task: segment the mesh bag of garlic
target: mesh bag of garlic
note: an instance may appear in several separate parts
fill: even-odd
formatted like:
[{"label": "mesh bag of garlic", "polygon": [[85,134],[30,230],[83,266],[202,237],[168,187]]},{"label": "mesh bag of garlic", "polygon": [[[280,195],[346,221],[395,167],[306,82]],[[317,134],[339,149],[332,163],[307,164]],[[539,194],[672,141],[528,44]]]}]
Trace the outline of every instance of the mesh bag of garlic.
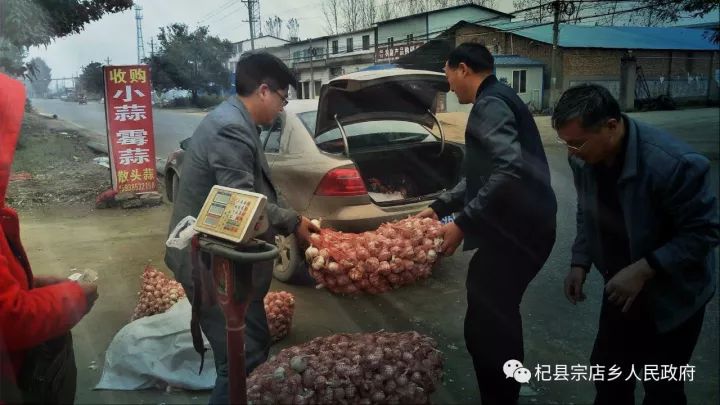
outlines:
[{"label": "mesh bag of garlic", "polygon": [[248,403],[253,404],[380,404],[425,404],[430,402],[430,395],[442,381],[443,363],[442,353],[436,349],[437,345],[433,339],[415,332],[392,333],[388,332],[359,334],[340,334],[316,338],[304,344],[284,349],[252,372],[248,379]]},{"label": "mesh bag of garlic", "polygon": [[181,284],[176,281],[171,279],[163,273],[157,270],[154,266],[147,265],[141,277],[142,280],[140,293],[138,291],[139,301],[130,320],[135,320],[147,316],[163,313],[166,311],[179,300],[185,296],[185,292]]},{"label": "mesh bag of garlic", "polygon": [[294,313],[295,302],[294,297],[291,293],[283,291],[277,292],[269,292],[264,299],[264,304],[266,315],[271,337],[273,342],[277,342],[287,336],[290,330]]},{"label": "mesh bag of garlic", "polygon": [[320,285],[335,293],[352,294],[363,292],[371,294],[380,294],[431,276],[433,264],[437,262],[439,256],[438,250],[443,240],[438,237],[442,222],[429,218],[419,218],[411,217],[397,222],[383,224],[375,231],[358,234],[340,232],[325,228],[311,236],[311,245],[304,254],[310,266],[310,274]]}]

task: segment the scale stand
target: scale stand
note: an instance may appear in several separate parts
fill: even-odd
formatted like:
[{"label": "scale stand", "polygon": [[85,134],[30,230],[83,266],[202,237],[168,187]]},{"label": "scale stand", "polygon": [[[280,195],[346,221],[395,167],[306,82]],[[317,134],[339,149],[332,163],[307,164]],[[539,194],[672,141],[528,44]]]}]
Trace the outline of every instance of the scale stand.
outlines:
[{"label": "scale stand", "polygon": [[[272,260],[278,256],[277,246],[253,238],[267,231],[269,225],[264,210],[267,199],[264,195],[241,190],[218,186],[214,186],[209,194],[194,226],[198,234],[194,236],[193,245],[194,267],[203,272],[195,283],[206,293],[212,285],[213,291],[212,296],[223,311],[226,322],[230,404],[247,404],[245,361],[245,314],[253,289],[252,271],[254,263]],[[207,271],[195,259],[200,252],[205,257],[210,256],[210,267]]]},{"label": "scale stand", "polygon": [[212,268],[210,270],[213,282],[215,297],[223,312],[226,320],[228,371],[229,371],[229,391],[231,404],[247,404],[245,361],[245,314],[253,290],[252,279],[252,273],[253,263],[275,259],[279,253],[277,247],[266,242],[258,242],[237,247],[226,243],[215,238],[204,235],[197,235],[200,251],[211,255]]}]

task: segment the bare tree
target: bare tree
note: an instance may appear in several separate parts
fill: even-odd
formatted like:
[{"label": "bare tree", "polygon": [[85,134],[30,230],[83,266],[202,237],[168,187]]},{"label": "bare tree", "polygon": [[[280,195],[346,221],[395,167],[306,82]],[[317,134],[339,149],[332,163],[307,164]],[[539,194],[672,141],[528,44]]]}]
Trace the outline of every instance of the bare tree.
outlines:
[{"label": "bare tree", "polygon": [[340,7],[342,22],[342,27],[345,32],[350,32],[355,31],[361,28],[361,18],[362,0],[341,0]]},{"label": "bare tree", "polygon": [[422,13],[429,11],[434,8],[434,1],[430,0],[408,0],[404,2],[406,15],[410,15]]},{"label": "bare tree", "polygon": [[296,18],[292,18],[287,22],[286,27],[288,31],[288,36],[290,40],[297,39],[299,36],[299,23],[297,19]]},{"label": "bare tree", "polygon": [[379,8],[378,13],[378,21],[384,21],[392,19],[398,16],[398,14],[395,7],[391,4],[391,0],[383,0]]},{"label": "bare tree", "polygon": [[526,21],[537,22],[548,22],[552,17],[552,12],[549,8],[550,1],[544,0],[513,0],[513,6],[515,10],[524,10],[529,8],[533,9],[524,11],[522,13],[516,14],[516,16]]},{"label": "bare tree", "polygon": [[469,4],[474,4],[482,6],[489,8],[494,8],[496,4],[496,0],[435,0],[435,3],[439,6],[436,8],[444,8],[450,6],[455,6]]},{"label": "bare tree", "polygon": [[376,0],[361,0],[362,5],[361,10],[361,24],[362,28],[368,28],[373,26],[378,18],[378,9],[377,5]]},{"label": "bare tree", "polygon": [[279,38],[282,38],[283,20],[277,16],[273,16],[266,19],[264,24],[265,28],[265,34]]},{"label": "bare tree", "polygon": [[339,34],[341,19],[340,21],[341,15],[340,0],[324,0],[322,4],[322,10],[325,20],[325,31],[330,35]]}]

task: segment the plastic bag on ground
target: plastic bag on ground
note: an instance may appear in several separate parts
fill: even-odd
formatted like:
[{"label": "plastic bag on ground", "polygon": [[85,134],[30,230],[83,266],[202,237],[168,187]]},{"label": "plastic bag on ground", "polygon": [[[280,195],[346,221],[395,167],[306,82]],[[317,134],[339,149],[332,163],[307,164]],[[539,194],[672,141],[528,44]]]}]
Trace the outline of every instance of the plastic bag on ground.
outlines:
[{"label": "plastic bag on ground", "polygon": [[[140,390],[166,385],[191,390],[205,390],[214,388],[216,375],[212,351],[205,352],[205,363],[201,374],[198,374],[201,356],[194,350],[190,331],[191,305],[184,297],[167,312],[139,319],[125,326],[116,334],[106,352],[105,361],[101,378],[95,389],[122,390]],[[211,347],[204,336],[205,347]]]}]

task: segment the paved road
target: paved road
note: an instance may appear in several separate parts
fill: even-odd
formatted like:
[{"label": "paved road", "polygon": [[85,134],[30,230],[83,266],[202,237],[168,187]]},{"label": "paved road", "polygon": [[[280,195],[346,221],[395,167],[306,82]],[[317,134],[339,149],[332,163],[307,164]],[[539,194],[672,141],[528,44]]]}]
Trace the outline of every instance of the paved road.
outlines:
[{"label": "paved road", "polygon": [[[432,278],[421,284],[378,297],[346,298],[307,288],[290,286],[274,281],[274,288],[287,290],[296,294],[298,304],[292,334],[275,349],[304,342],[316,336],[332,333],[378,330],[414,330],[436,337],[446,357],[446,375],[444,384],[434,398],[437,403],[479,403],[471,362],[464,348],[462,325],[465,306],[464,278],[470,254],[461,253],[444,260]],[[570,247],[574,236],[575,193],[564,149],[553,142],[553,134],[546,117],[538,117],[538,123],[545,142],[559,205],[557,243],[545,267],[529,287],[521,307],[524,320],[526,356],[525,366],[534,371],[535,365],[590,365],[588,360],[596,330],[603,285],[600,276],[592,272],[586,286],[587,301],[575,307],[567,303],[562,293],[562,281],[568,268]],[[713,186],[718,190],[718,164],[717,159],[719,124],[717,108],[680,111],[633,114],[643,120],[674,132],[714,159],[713,166]],[[695,381],[686,385],[690,404],[719,403],[718,300],[714,298],[707,310],[705,323],[691,364],[696,367]],[[521,400],[522,404],[591,404],[594,390],[591,383],[584,381],[564,382],[533,382]],[[177,142],[192,133],[202,115],[156,109],[155,126],[159,156],[172,150]],[[53,100],[36,100],[35,105],[43,112],[56,113],[62,118],[104,134],[104,116],[100,104],[80,105]],[[132,394],[132,402],[149,399],[145,393]],[[98,402],[99,396],[88,395],[78,402]],[[202,394],[199,399],[187,397],[179,402],[203,402],[206,397]],[[643,390],[639,387],[636,395],[641,396]],[[159,228],[167,225],[162,220]]]},{"label": "paved road", "polygon": [[[163,170],[165,161],[169,153],[177,149],[180,141],[192,135],[194,130],[205,115],[204,113],[191,113],[155,108],[153,112],[154,116],[154,126],[156,153],[158,160],[158,168]],[[104,109],[104,104],[92,101],[85,105],[72,102],[66,102],[56,99],[32,99],[33,106],[40,112],[50,114],[57,114],[58,118],[68,121],[97,133],[99,142],[105,142],[106,124]]]}]

